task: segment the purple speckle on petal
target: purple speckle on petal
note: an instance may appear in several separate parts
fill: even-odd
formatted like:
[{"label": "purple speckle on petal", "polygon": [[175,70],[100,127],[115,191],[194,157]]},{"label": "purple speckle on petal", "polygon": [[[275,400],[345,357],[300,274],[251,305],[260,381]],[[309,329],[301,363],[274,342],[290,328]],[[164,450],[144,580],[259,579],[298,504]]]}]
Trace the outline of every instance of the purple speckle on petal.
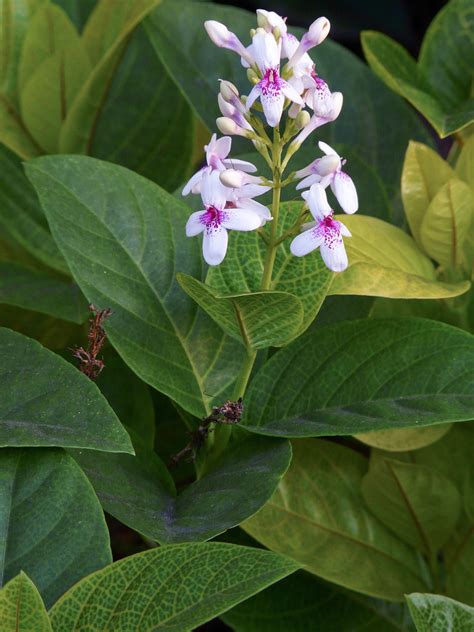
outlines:
[{"label": "purple speckle on petal", "polygon": [[340,223],[336,220],[333,219],[333,214],[327,216],[322,220],[314,230],[314,234],[315,238],[323,236],[326,247],[333,249],[337,247],[342,241],[340,229]]},{"label": "purple speckle on petal", "polygon": [[274,67],[266,69],[265,73],[258,86],[262,94],[266,97],[272,99],[278,99],[281,94],[281,89],[283,84],[283,80],[279,77],[279,66]]},{"label": "purple speckle on petal", "polygon": [[220,229],[222,222],[226,219],[228,214],[224,211],[216,208],[212,206],[207,207],[205,212],[201,214],[200,218],[200,222],[205,225],[207,234],[214,232]]}]

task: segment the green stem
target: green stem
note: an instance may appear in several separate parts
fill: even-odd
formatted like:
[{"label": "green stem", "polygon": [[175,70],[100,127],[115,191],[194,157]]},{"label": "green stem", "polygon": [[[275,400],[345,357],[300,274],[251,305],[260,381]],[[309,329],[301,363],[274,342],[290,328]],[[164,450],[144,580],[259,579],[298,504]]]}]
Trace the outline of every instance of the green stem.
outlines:
[{"label": "green stem", "polygon": [[257,354],[256,350],[252,349],[247,349],[247,355],[242,365],[241,370],[233,391],[232,400],[235,401],[244,396]]}]

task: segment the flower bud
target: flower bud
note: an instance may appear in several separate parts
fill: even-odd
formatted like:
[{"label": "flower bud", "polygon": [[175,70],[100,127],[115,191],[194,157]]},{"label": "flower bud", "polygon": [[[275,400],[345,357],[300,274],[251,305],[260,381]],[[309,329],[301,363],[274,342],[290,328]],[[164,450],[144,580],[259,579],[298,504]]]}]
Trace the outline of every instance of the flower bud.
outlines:
[{"label": "flower bud", "polygon": [[257,31],[255,31],[257,30],[252,28],[251,30],[250,28],[250,37],[252,40],[255,35]]},{"label": "flower bud", "polygon": [[237,125],[231,118],[227,117],[220,117],[216,119],[216,124],[220,132],[225,135],[238,135],[246,137],[248,136],[248,132],[242,128]]},{"label": "flower bud", "polygon": [[247,77],[250,83],[254,85],[256,85],[260,80],[260,79],[255,71],[251,68],[247,69]]},{"label": "flower bud", "polygon": [[333,92],[332,95],[332,105],[330,115],[330,120],[335,120],[339,115],[341,111],[343,103],[343,96],[341,92]]},{"label": "flower bud", "polygon": [[239,97],[239,92],[237,88],[234,84],[229,81],[225,80],[220,80],[220,93],[225,101],[232,103],[234,99]]},{"label": "flower bud", "polygon": [[297,115],[295,119],[295,121],[296,127],[298,131],[305,127],[309,122],[311,118],[311,117],[308,111],[304,110],[301,110]]},{"label": "flower bud", "polygon": [[240,188],[245,182],[245,175],[242,171],[231,169],[226,169],[220,173],[220,180],[226,187],[235,188]]},{"label": "flower bud", "polygon": [[209,20],[204,23],[204,26],[211,40],[216,46],[220,47],[227,48],[230,41],[232,35],[225,25],[217,21]]},{"label": "flower bud", "polygon": [[316,46],[322,43],[326,38],[329,33],[330,29],[330,23],[328,19],[324,17],[320,17],[312,23],[306,35],[304,35],[308,37],[308,43],[310,43],[312,47]]},{"label": "flower bud", "polygon": [[281,36],[281,32],[279,28],[278,27],[274,27],[272,31],[273,35],[274,35],[275,39],[277,42],[280,40]]},{"label": "flower bud", "polygon": [[262,28],[267,29],[269,24],[266,15],[261,11],[263,10],[257,10],[257,22],[258,26]]},{"label": "flower bud", "polygon": [[314,168],[317,174],[324,177],[338,170],[340,166],[340,158],[334,154],[324,156],[317,161]]}]

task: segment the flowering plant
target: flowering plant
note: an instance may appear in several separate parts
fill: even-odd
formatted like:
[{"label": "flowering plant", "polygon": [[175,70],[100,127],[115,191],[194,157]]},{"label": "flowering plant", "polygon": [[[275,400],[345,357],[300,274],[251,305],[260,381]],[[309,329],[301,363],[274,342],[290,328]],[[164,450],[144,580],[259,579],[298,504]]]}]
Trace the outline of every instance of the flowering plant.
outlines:
[{"label": "flowering plant", "polygon": [[[474,143],[470,68],[458,59],[473,57],[471,0],[451,0],[429,28],[417,63],[391,39],[370,31],[361,37],[370,68],[331,40],[329,19],[317,17],[306,30],[293,28],[277,13],[259,8],[256,14],[192,0],[3,1],[0,46],[0,351],[1,570],[0,619],[6,630],[192,630],[219,615],[235,631],[317,629],[443,629],[448,619],[473,628],[474,509],[471,477],[474,355],[474,239]],[[441,157],[425,124],[402,97],[408,100],[449,144],[449,154]]]}]

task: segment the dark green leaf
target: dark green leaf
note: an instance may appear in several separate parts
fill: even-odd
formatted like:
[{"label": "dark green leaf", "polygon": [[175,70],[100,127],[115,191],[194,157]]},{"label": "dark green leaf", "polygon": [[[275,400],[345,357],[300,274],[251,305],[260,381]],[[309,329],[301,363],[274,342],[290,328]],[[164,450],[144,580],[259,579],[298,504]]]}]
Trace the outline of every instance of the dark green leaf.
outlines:
[{"label": "dark green leaf", "polygon": [[259,433],[294,437],[302,436],[341,435],[392,428],[416,427],[471,419],[474,415],[473,374],[474,362],[474,337],[456,328],[424,319],[344,321],[329,327],[316,329],[276,353],[257,374],[251,384],[245,400],[244,423],[248,429]]},{"label": "dark green leaf", "polygon": [[91,486],[73,459],[61,450],[41,449],[1,449],[0,454],[1,467],[0,504],[3,509],[0,518],[0,541],[2,553],[0,560],[0,583],[7,581],[24,570],[36,585],[48,607],[79,579],[111,562],[111,555],[107,528],[100,505]]},{"label": "dark green leaf", "polygon": [[3,632],[51,632],[52,630],[49,618],[42,599],[35,585],[24,572],[20,572],[17,576],[9,581],[0,591],[0,617]]},{"label": "dark green leaf", "polygon": [[300,571],[277,583],[225,613],[221,618],[236,632],[307,632],[312,629],[321,632],[382,632],[407,632],[412,629],[408,614],[401,606],[363,597],[321,581],[307,573]]},{"label": "dark green leaf", "polygon": [[188,632],[297,569],[295,564],[286,559],[266,551],[220,543],[201,543],[165,546],[126,558],[78,583],[53,608],[50,613],[53,630],[60,632],[75,632],[86,628],[120,630],[166,630],[170,632]]},{"label": "dark green leaf", "polygon": [[474,608],[468,606],[452,599],[439,595],[414,593],[406,597],[407,602],[418,632],[471,632],[474,628]]},{"label": "dark green leaf", "polygon": [[85,321],[89,310],[86,302],[79,289],[74,283],[65,281],[52,277],[28,267],[14,263],[6,262],[0,262],[0,303],[17,306],[53,316],[63,320],[80,324]]},{"label": "dark green leaf", "polygon": [[174,399],[184,408],[198,417],[204,415],[213,401],[220,403],[229,396],[245,351],[241,345],[224,335],[215,325],[180,288],[175,279],[176,272],[183,272],[200,279],[203,275],[203,263],[198,239],[186,239],[184,228],[188,213],[187,208],[153,183],[121,167],[86,157],[65,156],[61,157],[44,157],[28,165],[28,173],[38,190],[58,245],[67,259],[76,280],[89,301],[101,307],[110,306],[115,313],[105,326],[110,339],[126,362],[143,380]]},{"label": "dark green leaf", "polygon": [[286,441],[264,438],[251,437],[230,447],[205,475],[177,495],[172,479],[161,460],[152,451],[137,448],[137,457],[99,455],[86,451],[72,451],[73,455],[90,479],[106,511],[151,539],[164,543],[170,543],[208,539],[236,525],[256,512],[271,496],[288,466],[291,458],[290,446]]},{"label": "dark green leaf", "polygon": [[271,550],[285,554],[299,562],[305,569],[319,576],[348,588],[379,598],[401,601],[405,592],[413,590],[426,590],[421,562],[415,551],[402,542],[365,508],[360,489],[362,478],[367,470],[367,459],[351,449],[322,440],[293,441],[293,458],[290,468],[271,500],[252,518],[243,523],[242,527],[253,537]]},{"label": "dark green leaf", "polygon": [[38,342],[5,328],[0,328],[0,352],[2,359],[0,374],[0,447],[43,446],[81,447],[96,450],[133,453],[129,437],[114,413],[93,383],[65,360],[41,346]]},{"label": "dark green leaf", "polygon": [[193,156],[193,141],[194,125],[191,111],[186,101],[165,70],[140,26],[135,31],[114,76],[98,118],[90,150],[91,155],[123,165],[153,180],[168,190],[172,190],[188,176]]},{"label": "dark green leaf", "polygon": [[256,349],[284,346],[298,335],[302,328],[304,314],[302,301],[294,295],[287,292],[267,291],[220,295],[210,287],[187,275],[179,274],[177,278],[183,290],[205,310],[227,334],[243,343],[246,347]]}]

